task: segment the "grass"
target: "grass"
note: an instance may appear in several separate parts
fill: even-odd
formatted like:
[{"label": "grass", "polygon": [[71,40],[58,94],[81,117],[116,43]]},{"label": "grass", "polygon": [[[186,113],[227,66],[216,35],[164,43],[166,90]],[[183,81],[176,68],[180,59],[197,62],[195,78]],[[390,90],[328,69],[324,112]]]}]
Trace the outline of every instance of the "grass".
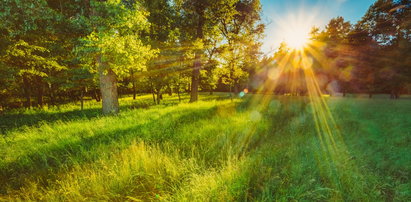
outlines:
[{"label": "grass", "polygon": [[[327,102],[336,125],[313,118],[313,105],[304,98],[276,97],[266,106],[255,105],[253,100],[258,99],[258,95],[232,101],[224,93],[212,96],[200,96],[205,100],[192,104],[186,104],[187,95],[179,105],[177,97],[167,97],[162,105],[153,106],[151,96],[141,96],[135,101],[127,97],[121,100],[122,112],[116,116],[101,116],[98,103],[88,102],[84,111],[78,111],[78,105],[71,104],[39,111],[31,110],[10,112],[0,117],[0,122],[4,129],[0,142],[0,200],[63,200],[78,201],[99,200],[122,201],[158,200],[175,201],[285,201],[295,200],[404,201],[411,201],[411,106],[409,100],[337,98],[327,98]],[[317,124],[331,129],[332,133],[328,134],[335,142],[332,147],[315,129]]]}]

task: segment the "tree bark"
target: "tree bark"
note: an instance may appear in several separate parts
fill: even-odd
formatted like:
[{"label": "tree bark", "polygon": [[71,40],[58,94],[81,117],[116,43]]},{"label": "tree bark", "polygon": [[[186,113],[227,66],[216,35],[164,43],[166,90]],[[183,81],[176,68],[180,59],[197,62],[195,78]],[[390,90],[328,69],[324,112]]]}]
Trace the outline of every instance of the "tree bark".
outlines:
[{"label": "tree bark", "polygon": [[132,69],[131,72],[131,80],[132,84],[133,96],[133,100],[137,99],[136,98],[136,88],[134,75],[134,71]]},{"label": "tree bark", "polygon": [[97,56],[97,62],[99,66],[98,71],[99,71],[100,85],[101,92],[102,98],[102,108],[103,114],[117,114],[119,111],[118,95],[117,86],[116,74],[109,68],[107,63],[101,61],[101,56]]},{"label": "tree bark", "polygon": [[201,59],[199,54],[197,53],[196,53],[194,66],[192,74],[191,87],[191,91],[190,102],[194,102],[198,101],[198,95],[199,79],[201,63]]},{"label": "tree bark", "polygon": [[43,85],[41,81],[39,81],[37,88],[37,104],[38,108],[42,108],[43,106]]},{"label": "tree bark", "polygon": [[26,100],[24,103],[24,107],[26,108],[30,108],[31,106],[30,89],[30,84],[27,77],[25,76],[23,76],[23,86],[24,96]]},{"label": "tree bark", "polygon": [[179,86],[178,85],[176,92],[177,90],[177,94],[178,96],[179,102],[181,102],[181,99]]},{"label": "tree bark", "polygon": [[83,111],[84,105],[84,88],[81,89],[80,99],[81,107],[81,111]]},{"label": "tree bark", "polygon": [[238,84],[234,83],[233,90],[234,88],[234,93],[236,96],[239,92],[238,88]]},{"label": "tree bark", "polygon": [[171,85],[167,85],[168,91],[168,95],[171,96],[172,96],[172,94],[173,92],[171,87],[169,86]]},{"label": "tree bark", "polygon": [[154,104],[157,104],[154,91],[152,91],[153,100]]},{"label": "tree bark", "polygon": [[99,89],[94,89],[92,93],[93,98],[97,101],[95,102],[100,102],[101,101],[100,96],[100,94]]},{"label": "tree bark", "polygon": [[[154,87],[152,82],[150,82],[151,93],[152,93],[154,104],[158,103],[156,101],[155,95],[154,88]],[[150,80],[151,80],[150,76],[149,79]]]},{"label": "tree bark", "polygon": [[157,90],[157,104],[160,104],[162,97],[161,91],[159,90]]},{"label": "tree bark", "polygon": [[[199,49],[195,54],[195,59],[193,67],[192,78],[191,84],[192,82],[191,89],[190,102],[194,102],[198,101],[198,93],[199,83],[200,69],[202,64],[201,61],[201,57],[202,53]],[[203,39],[203,35],[204,17],[204,11],[203,9],[202,11],[200,7],[198,13],[199,17],[197,27],[197,34],[196,38],[199,39]]]},{"label": "tree bark", "polygon": [[55,98],[53,86],[51,83],[49,86],[49,91],[50,95],[49,93],[50,101],[49,106],[54,106],[55,104]]},{"label": "tree bark", "polygon": [[133,100],[137,99],[136,98],[136,89],[135,82],[133,79],[132,83],[133,91]]},{"label": "tree bark", "polygon": [[232,89],[232,85],[230,83],[230,89],[229,87],[230,95],[230,100],[233,101]]}]

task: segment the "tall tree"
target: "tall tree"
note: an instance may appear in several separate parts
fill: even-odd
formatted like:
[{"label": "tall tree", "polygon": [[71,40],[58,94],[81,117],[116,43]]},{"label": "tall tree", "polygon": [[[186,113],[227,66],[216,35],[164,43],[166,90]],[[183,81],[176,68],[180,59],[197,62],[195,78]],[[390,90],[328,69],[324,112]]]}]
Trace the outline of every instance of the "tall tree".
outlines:
[{"label": "tall tree", "polygon": [[157,95],[157,99],[155,102],[159,104],[164,90],[167,89],[170,94],[172,91],[171,84],[175,76],[174,72],[179,70],[179,61],[182,53],[181,45],[178,41],[179,35],[178,24],[180,16],[177,13],[177,7],[168,0],[146,0],[142,2],[149,14],[147,18],[150,22],[149,34],[148,35],[150,39],[150,43],[153,48],[159,49],[159,52],[156,57],[151,60],[148,65],[149,74],[145,75],[149,77],[147,81],[151,89],[152,93]]},{"label": "tall tree", "polygon": [[198,99],[198,95],[200,80],[200,69],[202,68],[204,61],[204,48],[203,48],[205,36],[208,32],[209,29],[213,29],[215,22],[210,14],[212,10],[212,5],[216,3],[216,1],[210,0],[183,0],[180,5],[182,9],[181,8],[182,17],[184,21],[182,24],[182,32],[184,32],[184,35],[182,35],[182,41],[191,41],[194,51],[194,60],[192,68],[191,83],[191,87],[190,102],[196,102]]},{"label": "tall tree", "polygon": [[100,88],[102,96],[103,114],[119,113],[117,83],[119,77],[125,76],[130,74],[132,69],[137,70],[145,70],[146,61],[155,55],[156,51],[151,49],[150,45],[145,45],[141,39],[141,33],[147,30],[149,25],[146,19],[146,14],[137,3],[124,3],[119,0],[108,0],[103,2],[90,0],[90,4],[91,14],[89,18],[93,32],[83,39],[83,45],[79,48],[78,52],[88,56],[86,61],[90,66],[94,66],[99,74]]},{"label": "tall tree", "polygon": [[411,2],[408,0],[377,0],[369,9],[362,19],[357,25],[366,31],[379,46],[379,57],[374,60],[374,65],[380,67],[376,75],[376,79],[379,80],[381,91],[388,92],[390,93],[392,98],[398,98],[400,93],[409,80],[410,76],[409,60],[410,56],[409,47],[411,42],[410,31],[410,16]]},{"label": "tall tree", "polygon": [[258,60],[259,48],[261,44],[258,42],[264,30],[264,25],[260,23],[260,19],[261,5],[259,0],[231,0],[229,1],[219,1],[214,4],[213,15],[219,26],[221,33],[226,41],[224,58],[226,62],[225,68],[227,68],[225,80],[228,85],[236,92],[238,91],[238,85],[242,79],[248,78],[248,72],[250,67],[255,66]]},{"label": "tall tree", "polygon": [[5,46],[1,54],[3,63],[9,67],[16,69],[16,78],[22,87],[24,96],[26,98],[25,107],[31,107],[31,100],[32,90],[36,89],[37,99],[37,103],[40,108],[43,104],[43,98],[44,88],[47,82],[46,78],[52,77],[50,73],[54,70],[60,71],[65,68],[60,65],[57,57],[51,51],[51,47],[58,46],[54,37],[55,30],[55,19],[59,19],[59,15],[49,8],[46,0],[28,1],[7,0],[0,3],[0,29],[2,33],[1,39]]}]

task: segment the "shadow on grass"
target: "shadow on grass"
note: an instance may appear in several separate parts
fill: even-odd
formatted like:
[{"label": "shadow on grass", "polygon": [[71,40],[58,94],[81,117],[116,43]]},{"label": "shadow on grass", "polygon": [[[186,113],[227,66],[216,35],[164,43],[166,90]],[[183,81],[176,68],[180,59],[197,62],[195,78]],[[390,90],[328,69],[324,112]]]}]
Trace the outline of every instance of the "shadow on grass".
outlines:
[{"label": "shadow on grass", "polygon": [[160,118],[141,124],[108,132],[99,132],[96,130],[96,135],[69,142],[62,140],[65,144],[52,145],[43,147],[35,153],[29,154],[7,164],[3,164],[0,171],[0,194],[7,194],[7,190],[17,190],[23,186],[28,179],[35,179],[42,186],[46,186],[51,182],[55,181],[60,169],[68,169],[77,163],[86,163],[98,160],[101,154],[97,152],[91,152],[101,146],[107,147],[107,151],[115,152],[125,148],[134,140],[141,139],[149,143],[160,143],[167,140],[171,140],[176,135],[175,131],[179,128],[185,125],[191,124],[204,119],[208,119],[216,115],[217,107],[203,109],[192,109],[182,112],[178,117],[170,119],[175,110],[163,115],[164,119],[160,120]]},{"label": "shadow on grass", "polygon": [[[54,111],[38,110],[34,110],[30,113],[23,113],[13,112],[0,115],[0,135],[6,135],[7,132],[21,128],[25,126],[30,127],[35,126],[39,126],[43,123],[48,123],[48,124],[60,121],[64,122],[68,121],[79,120],[88,120],[97,117],[102,116],[102,111],[100,106],[92,108],[81,110],[80,109],[69,111]],[[124,103],[120,103],[120,111],[126,111],[132,109],[146,109],[156,105],[149,96],[148,98],[142,99],[132,100],[128,102]],[[183,98],[181,102],[179,102],[178,97],[170,97],[165,99],[161,102],[160,106],[174,106],[183,103],[188,102],[189,98]],[[203,101],[218,100],[222,100],[230,98],[224,95],[226,94],[219,94],[217,95],[213,95],[202,99]]]},{"label": "shadow on grass", "polygon": [[[21,128],[25,126],[30,127],[36,126],[35,127],[39,126],[43,123],[49,124],[60,121],[65,122],[69,121],[82,120],[88,120],[96,117],[103,116],[102,111],[100,105],[99,107],[80,110],[80,109],[68,111],[54,111],[38,110],[34,110],[30,113],[7,113],[0,116],[0,134],[6,135],[7,132]],[[120,105],[120,111],[126,111],[132,109],[146,109],[154,105],[152,102],[138,100],[134,100],[128,103]]]},{"label": "shadow on grass", "polygon": [[0,116],[0,132],[3,134],[11,130],[20,128],[24,126],[37,126],[43,123],[53,123],[59,121],[65,121],[85,119],[90,119],[101,115],[101,109],[84,109],[83,111],[79,110],[68,111],[64,112],[52,112],[40,111],[36,113],[30,114],[19,113],[11,114],[5,114]]}]

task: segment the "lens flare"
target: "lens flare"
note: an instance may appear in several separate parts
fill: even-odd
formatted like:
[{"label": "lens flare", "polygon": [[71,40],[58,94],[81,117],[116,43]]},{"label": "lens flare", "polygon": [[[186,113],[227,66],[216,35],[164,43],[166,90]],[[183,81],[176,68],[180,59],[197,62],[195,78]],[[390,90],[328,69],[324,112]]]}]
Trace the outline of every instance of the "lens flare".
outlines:
[{"label": "lens flare", "polygon": [[[298,110],[306,111],[311,115],[310,123],[315,130],[315,138],[318,142],[315,157],[321,176],[324,180],[324,185],[333,190],[342,190],[346,186],[353,186],[349,189],[358,190],[364,189],[361,185],[350,185],[346,183],[362,177],[361,171],[356,165],[344,142],[344,138],[328,104],[328,99],[334,99],[326,95],[321,80],[321,71],[328,71],[332,64],[331,59],[324,55],[323,51],[325,44],[319,42],[314,40],[310,42],[308,29],[298,31],[297,27],[301,24],[295,23],[288,26],[287,30],[282,33],[288,36],[284,38],[289,48],[293,48],[274,56],[274,62],[270,69],[265,69],[260,72],[266,76],[263,84],[256,92],[262,96],[254,96],[250,103],[256,110],[250,114],[250,120],[257,120],[260,116],[255,112],[273,111],[271,105],[276,106],[274,100],[278,100],[281,105],[281,110],[285,111],[290,110],[289,114],[293,114],[292,110],[296,110],[299,114]],[[341,192],[336,191],[332,195],[333,200],[343,200]],[[302,102],[303,109],[296,108],[293,103]],[[259,124],[251,124],[250,127],[255,131]]]},{"label": "lens flare", "polygon": [[[317,9],[312,8],[312,9],[301,7],[299,11],[294,9],[288,14],[281,16],[273,16],[274,21],[277,25],[278,29],[273,31],[272,37],[276,43],[284,42],[288,47],[294,50],[301,50],[305,48],[310,42],[310,35],[312,28],[316,25],[321,24],[322,19],[319,19]],[[308,10],[310,11],[309,13],[305,12]]]},{"label": "lens flare", "polygon": [[306,28],[300,25],[293,25],[293,26],[286,28],[288,29],[284,31],[284,41],[290,48],[294,49],[298,49],[300,50],[304,48],[309,42],[310,38],[309,34],[309,30],[306,30]]}]

